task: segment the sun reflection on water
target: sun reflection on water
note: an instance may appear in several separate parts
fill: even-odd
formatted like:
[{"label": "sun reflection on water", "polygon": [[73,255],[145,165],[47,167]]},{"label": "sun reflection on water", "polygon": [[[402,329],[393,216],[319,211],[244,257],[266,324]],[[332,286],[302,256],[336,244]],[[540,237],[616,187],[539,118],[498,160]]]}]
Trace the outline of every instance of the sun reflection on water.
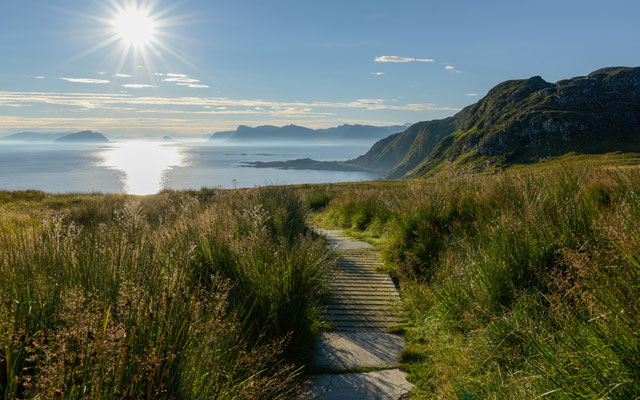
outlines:
[{"label": "sun reflection on water", "polygon": [[184,164],[184,157],[178,147],[161,143],[147,142],[127,142],[110,146],[99,154],[100,159],[99,166],[123,172],[123,182],[126,193],[137,195],[155,194],[163,188],[163,178],[166,171]]}]

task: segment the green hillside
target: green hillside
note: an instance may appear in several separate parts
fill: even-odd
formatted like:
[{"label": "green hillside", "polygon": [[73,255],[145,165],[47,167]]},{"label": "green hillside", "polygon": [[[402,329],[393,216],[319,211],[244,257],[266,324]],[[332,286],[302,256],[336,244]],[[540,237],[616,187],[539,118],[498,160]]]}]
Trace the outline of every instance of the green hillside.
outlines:
[{"label": "green hillside", "polygon": [[598,70],[585,77],[578,77],[553,83],[546,82],[540,77],[502,82],[492,89],[484,98],[447,119],[416,123],[407,130],[376,143],[368,153],[350,162],[354,165],[388,171],[386,178],[398,178],[430,176],[451,168],[484,171],[505,168],[518,164],[530,164],[549,157],[557,157],[568,153],[591,154],[603,154],[613,152],[636,152],[640,150],[640,68],[612,67]]}]

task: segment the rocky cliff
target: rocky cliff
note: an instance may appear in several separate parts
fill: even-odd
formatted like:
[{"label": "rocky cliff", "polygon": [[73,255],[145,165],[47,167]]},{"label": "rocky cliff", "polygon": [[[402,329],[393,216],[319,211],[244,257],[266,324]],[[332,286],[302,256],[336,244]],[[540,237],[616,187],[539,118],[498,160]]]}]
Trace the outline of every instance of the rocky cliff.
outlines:
[{"label": "rocky cliff", "polygon": [[414,124],[405,131],[382,140],[375,144],[366,154],[348,163],[352,165],[387,170],[387,178],[395,178],[431,175],[450,167],[468,167],[474,169],[499,168],[517,163],[531,163],[545,157],[562,155],[571,152],[593,154],[617,151],[640,151],[640,68],[612,67],[598,70],[586,76],[549,83],[538,77],[503,82],[492,89],[484,98],[450,118]]}]

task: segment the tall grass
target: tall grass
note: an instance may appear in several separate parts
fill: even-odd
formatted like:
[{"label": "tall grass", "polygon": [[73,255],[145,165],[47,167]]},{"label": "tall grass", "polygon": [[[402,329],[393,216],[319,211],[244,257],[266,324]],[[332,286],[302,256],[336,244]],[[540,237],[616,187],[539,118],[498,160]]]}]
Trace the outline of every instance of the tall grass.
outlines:
[{"label": "tall grass", "polygon": [[334,195],[323,221],[384,238],[383,254],[400,278],[410,323],[407,330],[408,348],[404,356],[411,378],[417,385],[415,398],[603,398],[627,399],[640,397],[640,196],[640,172],[636,169],[597,169],[586,167],[530,173],[459,177],[409,183],[404,187],[350,188]]},{"label": "tall grass", "polygon": [[123,196],[90,196],[77,203],[74,196],[59,196],[59,213],[44,217],[40,226],[16,224],[0,234],[0,398],[223,398],[295,398],[300,382],[298,368],[283,357],[310,333],[317,302],[324,289],[324,277],[331,260],[321,242],[310,235],[304,223],[306,209],[302,200],[289,190],[275,188],[243,191],[185,193],[167,192],[157,196],[137,199]]}]

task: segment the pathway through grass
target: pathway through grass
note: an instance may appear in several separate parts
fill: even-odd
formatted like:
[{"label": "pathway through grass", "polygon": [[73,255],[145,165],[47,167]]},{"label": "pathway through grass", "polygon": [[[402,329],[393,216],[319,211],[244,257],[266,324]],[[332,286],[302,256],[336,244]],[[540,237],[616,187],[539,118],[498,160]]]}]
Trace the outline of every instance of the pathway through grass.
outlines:
[{"label": "pathway through grass", "polygon": [[339,260],[330,282],[331,294],[325,303],[325,318],[334,329],[320,335],[314,356],[314,375],[309,397],[317,396],[324,399],[398,399],[409,393],[413,386],[405,380],[406,374],[397,368],[400,354],[404,347],[404,337],[387,332],[400,322],[396,310],[400,297],[390,277],[377,271],[376,267],[382,264],[380,254],[368,244],[348,237],[343,232],[316,228],[317,232],[323,235],[339,256]]}]

